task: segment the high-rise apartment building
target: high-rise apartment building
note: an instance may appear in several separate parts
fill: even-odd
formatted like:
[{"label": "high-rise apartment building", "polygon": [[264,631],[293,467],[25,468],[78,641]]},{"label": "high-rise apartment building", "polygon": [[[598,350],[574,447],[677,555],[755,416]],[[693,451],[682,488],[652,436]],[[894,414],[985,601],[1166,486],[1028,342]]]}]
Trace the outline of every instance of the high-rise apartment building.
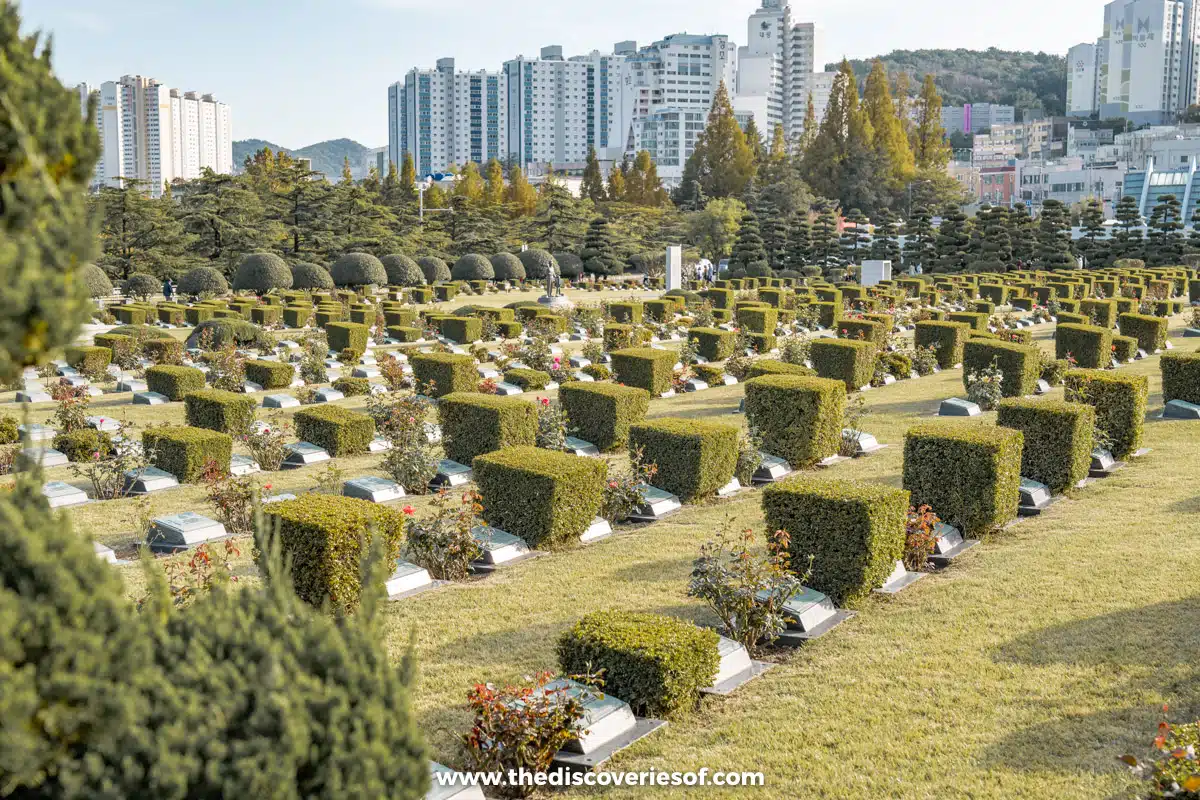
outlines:
[{"label": "high-rise apartment building", "polygon": [[735,105],[739,118],[746,119],[752,115],[763,137],[769,137],[776,124],[782,124],[788,137],[794,141],[802,136],[809,95],[823,90],[816,73],[816,32],[814,23],[793,23],[788,0],[762,0],[762,6],[748,18],[748,45],[739,49],[739,58]]},{"label": "high-rise apartment building", "polygon": [[960,106],[943,106],[941,110],[941,121],[947,133],[983,133],[999,125],[1015,123],[1015,106],[984,103],[977,103]]},{"label": "high-rise apartment building", "polygon": [[86,84],[78,85],[83,111],[86,115],[85,95],[98,94],[98,125],[102,144],[102,154],[96,170],[96,184],[119,187],[125,179],[145,181],[152,196],[161,196],[165,185],[176,179],[195,179],[205,167],[222,174],[233,173],[232,145],[233,137],[231,113],[228,106],[215,100],[212,95],[183,94],[152,79],[139,76],[124,76],[118,81],[105,82],[97,93]]},{"label": "high-rise apartment building", "polygon": [[1102,48],[1095,44],[1081,43],[1071,48],[1067,55],[1067,85],[1066,114],[1073,116],[1090,116],[1099,112],[1099,68],[1098,55]]}]

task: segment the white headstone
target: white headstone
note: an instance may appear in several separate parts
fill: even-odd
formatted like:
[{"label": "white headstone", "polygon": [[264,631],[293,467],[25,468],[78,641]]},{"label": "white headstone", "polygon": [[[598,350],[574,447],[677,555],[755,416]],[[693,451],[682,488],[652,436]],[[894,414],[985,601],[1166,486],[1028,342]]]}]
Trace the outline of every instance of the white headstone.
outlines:
[{"label": "white headstone", "polygon": [[865,260],[862,265],[861,282],[862,286],[867,287],[876,285],[883,281],[892,279],[892,262],[889,260]]},{"label": "white headstone", "polygon": [[682,264],[683,248],[680,246],[668,246],[666,253],[665,271],[666,277],[666,290],[683,289],[682,272]]}]

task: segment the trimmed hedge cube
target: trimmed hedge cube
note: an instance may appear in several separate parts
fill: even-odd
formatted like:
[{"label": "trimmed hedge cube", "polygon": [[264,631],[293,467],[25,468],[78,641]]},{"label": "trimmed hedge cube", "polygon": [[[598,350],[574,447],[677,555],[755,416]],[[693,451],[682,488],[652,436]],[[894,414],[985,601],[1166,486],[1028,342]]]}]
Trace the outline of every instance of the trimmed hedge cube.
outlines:
[{"label": "trimmed hedge cube", "polygon": [[559,400],[570,422],[577,429],[579,438],[594,444],[603,452],[625,447],[628,440],[630,427],[643,419],[649,407],[650,395],[648,391],[639,388],[614,384],[579,382],[567,382],[560,387]]},{"label": "trimmed hedge cube", "polygon": [[146,323],[147,319],[147,312],[145,308],[136,306],[118,306],[111,309],[114,316],[124,325],[141,325]]},{"label": "trimmed hedge cube", "polygon": [[256,403],[254,399],[244,394],[212,389],[191,392],[184,396],[186,422],[190,426],[236,435],[243,434],[254,420]]},{"label": "trimmed hedge cube", "polygon": [[698,327],[689,329],[688,340],[696,342],[697,354],[710,361],[722,361],[733,355],[736,342],[736,336],[734,332],[718,328],[710,328]]},{"label": "trimmed hedge cube", "polygon": [[305,328],[311,321],[314,313],[312,307],[308,306],[288,306],[283,309],[282,315],[283,323],[286,328]]},{"label": "trimmed hedge cube", "polygon": [[379,536],[384,544],[383,561],[393,565],[400,556],[406,519],[399,511],[362,500],[343,496],[308,493],[295,499],[264,506],[264,512],[269,524],[279,524],[278,538],[283,557],[290,561],[292,581],[298,597],[320,609],[327,603],[341,612],[352,612],[358,608],[362,593],[361,563],[370,533]]},{"label": "trimmed hedge cube", "polygon": [[331,457],[366,454],[375,433],[375,422],[370,416],[333,405],[322,405],[306,408],[296,413],[293,419],[299,439],[316,445],[325,449]]},{"label": "trimmed hedge cube", "polygon": [[187,324],[196,325],[214,318],[214,310],[212,307],[197,305],[185,309],[184,316]]},{"label": "trimmed hedge cube", "polygon": [[266,304],[256,306],[251,309],[250,316],[251,321],[260,325],[279,325],[282,317],[282,311],[281,307],[274,305],[267,305]]},{"label": "trimmed hedge cube", "polygon": [[1136,357],[1138,349],[1138,341],[1132,337],[1117,335],[1113,335],[1113,353],[1114,359],[1123,363],[1127,363]]},{"label": "trimmed hedge cube", "polygon": [[952,423],[942,422],[916,426],[906,433],[902,486],[911,492],[913,506],[929,505],[942,519],[960,529],[965,536],[979,536],[999,528],[1016,518],[1019,501],[1020,472],[1024,437],[1019,431],[970,423]]},{"label": "trimmed hedge cube", "polygon": [[953,322],[961,322],[967,324],[972,330],[980,332],[987,332],[990,316],[984,313],[962,312],[956,312],[949,315],[949,320]]},{"label": "trimmed hedge cube", "polygon": [[1057,325],[1055,335],[1056,357],[1061,359],[1071,355],[1079,366],[1086,369],[1102,369],[1111,365],[1112,353],[1112,332],[1110,328],[1078,324],[1063,323]]},{"label": "trimmed hedge cube", "polygon": [[1001,386],[1003,397],[1018,397],[1031,394],[1035,391],[1041,371],[1041,352],[1039,348],[1010,342],[975,339],[966,342],[963,352],[963,383],[967,386],[972,373],[986,369],[995,361],[1003,376]]},{"label": "trimmed hedge cube", "polygon": [[657,397],[671,390],[674,366],[678,361],[678,354],[674,351],[649,348],[629,348],[611,353],[613,370],[617,381],[628,386],[644,389]]},{"label": "trimmed hedge cube", "polygon": [[560,670],[565,675],[604,671],[604,691],[629,703],[634,713],[643,716],[669,715],[690,710],[696,706],[702,690],[713,684],[719,668],[719,636],[714,630],[701,628],[690,622],[663,615],[612,610],[590,613],[561,635],[556,646]]},{"label": "trimmed hedge cube", "polygon": [[474,359],[468,355],[447,353],[420,353],[411,356],[410,362],[417,385],[420,390],[435,398],[457,392],[469,392],[477,390],[479,381]]},{"label": "trimmed hedge cube", "polygon": [[402,308],[395,310],[386,310],[384,315],[386,326],[407,327],[413,327],[417,318],[416,310],[409,308]]},{"label": "trimmed hedge cube", "polygon": [[1002,427],[1020,430],[1024,436],[1021,477],[1045,484],[1053,494],[1061,494],[1088,477],[1091,459],[1095,421],[1095,409],[1085,404],[1036,399],[1006,399],[999,404],[997,424]]},{"label": "trimmed hedge cube", "polygon": [[1130,336],[1138,340],[1139,348],[1150,354],[1154,353],[1164,348],[1167,340],[1168,322],[1165,318],[1147,315],[1129,313],[1120,315],[1118,320],[1121,335]]},{"label": "trimmed hedge cube", "polygon": [[386,327],[386,335],[392,339],[402,343],[411,343],[419,341],[423,337],[423,332],[420,328],[399,326]]},{"label": "trimmed hedge cube", "polygon": [[749,425],[761,434],[764,451],[784,459],[795,468],[807,467],[838,453],[846,404],[845,385],[840,381],[812,377],[785,375],[768,375],[747,380],[745,387],[745,409]]},{"label": "trimmed hedge cube", "polygon": [[174,303],[161,303],[156,308],[156,314],[158,321],[164,323],[172,325],[183,325],[185,321],[185,307]]},{"label": "trimmed hedge cube", "polygon": [[610,353],[627,348],[640,346],[644,340],[644,331],[639,327],[617,323],[610,323],[605,325],[603,333],[603,346],[605,351]]},{"label": "trimmed hedge cube", "polygon": [[364,396],[369,394],[371,390],[371,384],[369,378],[360,378],[359,377],[340,377],[331,384],[332,388],[342,393],[345,397],[360,396]]},{"label": "trimmed hedge cube", "polygon": [[819,301],[810,304],[817,312],[817,324],[827,329],[831,329],[836,326],[842,310],[841,306],[832,302]]},{"label": "trimmed hedge cube", "polygon": [[789,535],[789,552],[796,570],[805,570],[812,555],[812,573],[806,583],[809,587],[825,594],[838,606],[856,602],[882,586],[904,554],[909,492],[881,485],[837,480],[817,480],[802,476],[768,486],[763,493],[762,504],[768,531],[785,530]]},{"label": "trimmed hedge cube", "polygon": [[914,338],[916,346],[923,347],[936,346],[936,350],[938,365],[943,369],[950,369],[963,362],[963,352],[970,326],[961,322],[943,321],[921,321],[916,323]]},{"label": "trimmed hedge cube", "polygon": [[[1115,327],[1117,322],[1117,304],[1112,300],[1107,299],[1103,300],[1087,299],[1081,302],[1081,313],[1089,319],[1088,324],[1094,324],[1100,327],[1111,329]],[[1090,321],[1094,319],[1094,323]]]},{"label": "trimmed hedge cube", "polygon": [[843,338],[853,341],[866,341],[874,343],[878,349],[886,345],[889,330],[882,324],[876,321],[863,318],[842,318],[837,324]]},{"label": "trimmed hedge cube", "polygon": [[198,369],[184,366],[158,365],[146,369],[146,383],[149,391],[156,392],[165,396],[172,401],[182,400],[188,393],[203,390],[206,382],[205,374]]},{"label": "trimmed hedge cube", "polygon": [[819,339],[812,342],[810,353],[810,358],[818,377],[842,381],[848,392],[854,392],[870,384],[873,376],[878,349],[874,342],[839,339]]},{"label": "trimmed hedge cube", "polygon": [[482,320],[474,317],[446,317],[440,321],[440,330],[443,336],[458,344],[468,344],[478,341],[482,336]]},{"label": "trimmed hedge cube", "polygon": [[144,450],[150,457],[154,466],[172,474],[182,483],[196,482],[200,479],[210,461],[215,462],[221,471],[227,474],[230,468],[232,449],[232,438],[227,434],[196,427],[170,427],[147,430],[143,432],[142,442]]},{"label": "trimmed hedge cube", "polygon": [[488,524],[522,538],[532,547],[556,547],[575,543],[591,524],[602,506],[607,470],[605,461],[527,446],[508,448],[479,456],[473,462],[474,477],[480,493],[484,517]]},{"label": "trimmed hedge cube", "polygon": [[754,333],[774,335],[778,322],[778,312],[775,308],[759,307],[745,307],[737,309],[735,317],[740,328],[749,333]]},{"label": "trimmed hedge cube", "polygon": [[644,302],[644,317],[649,320],[657,322],[664,322],[672,320],[677,307],[672,300],[649,300]]},{"label": "trimmed hedge cube", "polygon": [[714,309],[732,309],[734,305],[736,293],[732,290],[727,288],[713,288],[708,290],[707,294],[707,298]]},{"label": "trimmed hedge cube", "polygon": [[1160,366],[1162,375],[1164,404],[1178,399],[1190,403],[1200,405],[1200,353],[1188,353],[1170,352],[1162,354]]},{"label": "trimmed hedge cube", "polygon": [[107,347],[91,346],[72,346],[65,349],[65,359],[69,366],[87,375],[103,373],[112,361],[113,351]]},{"label": "trimmed hedge cube", "polygon": [[816,373],[811,369],[802,365],[787,363],[777,359],[760,359],[751,363],[744,376],[745,380],[767,375],[786,375],[815,377]]},{"label": "trimmed hedge cube", "polygon": [[346,322],[331,322],[325,326],[328,344],[330,349],[335,352],[340,352],[346,349],[351,349],[360,354],[366,352],[369,335],[368,327],[362,324]]},{"label": "trimmed hedge cube", "polygon": [[644,308],[642,302],[616,302],[608,304],[608,314],[618,323],[637,324],[642,322]]},{"label": "trimmed hedge cube", "polygon": [[629,448],[631,453],[642,449],[644,463],[657,465],[657,472],[652,481],[652,485],[678,496],[685,503],[714,494],[732,479],[738,459],[739,430],[736,426],[691,418],[661,418],[630,426]]},{"label": "trimmed hedge cube", "polygon": [[545,389],[552,380],[552,376],[548,373],[543,371],[524,368],[515,368],[507,370],[504,374],[504,381],[517,386],[526,391],[537,391]]},{"label": "trimmed hedge cube", "polygon": [[454,393],[441,398],[438,409],[443,436],[443,447],[447,458],[469,466],[476,456],[511,446],[532,446],[536,444],[538,425],[538,415],[535,405],[522,399],[477,393]]},{"label": "trimmed hedge cube", "polygon": [[290,363],[266,360],[245,361],[244,367],[247,380],[259,384],[266,390],[288,388],[296,377],[296,370]]}]

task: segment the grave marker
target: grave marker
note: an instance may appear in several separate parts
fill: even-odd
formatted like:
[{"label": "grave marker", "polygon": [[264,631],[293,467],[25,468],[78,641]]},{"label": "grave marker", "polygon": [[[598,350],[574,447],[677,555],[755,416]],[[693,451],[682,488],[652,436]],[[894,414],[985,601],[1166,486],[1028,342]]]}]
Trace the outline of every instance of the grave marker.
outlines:
[{"label": "grave marker", "polygon": [[[783,604],[783,611],[787,619],[787,628],[780,636],[778,640],[780,644],[791,645],[820,637],[844,621],[854,616],[853,612],[837,609],[827,595],[807,587],[802,587],[802,591]],[[765,590],[758,595],[759,601],[765,601],[769,595]]]},{"label": "grave marker", "polygon": [[193,512],[182,513],[154,519],[146,542],[152,551],[160,553],[173,553],[185,550],[200,544],[222,538],[228,535],[223,524]]},{"label": "grave marker", "polygon": [[760,453],[762,460],[761,465],[752,478],[752,483],[759,484],[774,483],[785,478],[793,472],[789,463],[783,459],[766,453]]},{"label": "grave marker", "polygon": [[1165,405],[1163,413],[1163,419],[1186,420],[1195,420],[1200,419],[1200,405],[1193,404],[1182,400],[1172,400]]},{"label": "grave marker", "polygon": [[430,482],[430,488],[434,490],[454,488],[467,484],[473,479],[473,468],[449,459],[442,459],[438,465],[438,471]]},{"label": "grave marker", "polygon": [[89,502],[87,493],[77,487],[61,481],[56,481],[45,483],[41,491],[47,499],[50,508],[61,508],[85,504]]},{"label": "grave marker", "polygon": [[124,474],[124,483],[123,494],[133,496],[140,496],[177,487],[179,486],[176,476],[156,467],[149,466],[144,468],[127,470]]},{"label": "grave marker", "polygon": [[741,686],[762,674],[774,665],[768,663],[752,660],[749,653],[743,645],[731,639],[721,636],[718,643],[719,665],[713,684],[701,691],[705,693],[726,696]]},{"label": "grave marker", "polygon": [[507,532],[485,525],[473,527],[471,533],[481,550],[481,554],[472,566],[481,571],[487,571],[496,567],[526,559],[535,554],[524,540]]},{"label": "grave marker", "polygon": [[282,465],[284,469],[298,468],[321,462],[331,460],[328,452],[323,448],[307,442],[299,442],[285,445],[285,450],[289,451]]},{"label": "grave marker", "polygon": [[948,417],[972,417],[982,415],[982,410],[978,404],[959,398],[952,398],[941,402],[939,409],[939,416]]},{"label": "grave marker", "polygon": [[139,392],[134,394],[132,400],[132,405],[144,405],[151,406],[164,405],[170,402],[166,396],[156,392],[145,391],[147,392]]},{"label": "grave marker", "polygon": [[345,496],[364,500],[375,503],[385,503],[394,501],[405,497],[405,490],[395,481],[377,477],[367,476],[346,481],[343,487],[343,492]]},{"label": "grave marker", "polygon": [[878,593],[893,595],[898,593],[925,576],[925,573],[917,572],[909,572],[902,561],[897,560],[893,571],[885,581],[882,587],[873,590]]},{"label": "grave marker", "polygon": [[282,394],[272,394],[264,397],[262,401],[262,408],[280,409],[300,407],[301,403],[297,398],[290,395]]},{"label": "grave marker", "polygon": [[643,484],[637,487],[643,503],[631,513],[629,519],[633,521],[648,522],[654,522],[681,508],[682,504],[678,497],[670,493],[652,486]]},{"label": "grave marker", "polygon": [[584,710],[577,737],[569,742],[555,756],[553,762],[556,766],[585,771],[594,769],[608,760],[619,751],[666,725],[666,721],[636,718],[628,704],[616,697],[566,679],[560,679],[547,684],[542,691],[582,699]]},{"label": "grave marker", "polygon": [[314,395],[314,402],[319,403],[328,403],[344,399],[344,394],[340,391],[330,388],[322,388],[317,390]]},{"label": "grave marker", "polygon": [[979,540],[965,540],[959,530],[942,522],[937,522],[934,528],[936,539],[934,551],[928,559],[938,566],[944,567],[966,551],[979,544]]}]

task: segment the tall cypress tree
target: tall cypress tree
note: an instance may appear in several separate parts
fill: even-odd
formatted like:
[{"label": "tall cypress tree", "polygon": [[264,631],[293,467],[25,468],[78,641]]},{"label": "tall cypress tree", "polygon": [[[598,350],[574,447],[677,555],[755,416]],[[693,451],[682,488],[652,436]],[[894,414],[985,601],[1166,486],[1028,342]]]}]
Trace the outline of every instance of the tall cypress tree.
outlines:
[{"label": "tall cypress tree", "polygon": [[1184,249],[1183,228],[1180,201],[1173,195],[1166,195],[1161,198],[1152,211],[1148,226],[1148,236],[1146,248],[1146,259],[1148,266],[1158,266],[1177,265],[1181,263]]},{"label": "tall cypress tree", "polygon": [[743,270],[751,277],[762,277],[770,274],[770,265],[757,216],[751,211],[747,211],[743,216],[737,239],[734,246],[731,259],[731,267]]},{"label": "tall cypress tree", "polygon": [[769,265],[774,269],[782,269],[786,263],[790,231],[789,220],[772,205],[766,204],[761,207],[761,230],[764,247]]},{"label": "tall cypress tree", "polygon": [[1070,252],[1070,221],[1068,209],[1058,200],[1050,199],[1043,202],[1042,211],[1037,222],[1036,247],[1035,263],[1040,269],[1065,269],[1073,267],[1077,264]]},{"label": "tall cypress tree", "polygon": [[895,190],[900,190],[915,176],[915,160],[905,131],[897,114],[897,109],[890,92],[887,73],[882,61],[876,58],[867,79],[862,105],[874,131],[874,147],[888,175],[888,183]]},{"label": "tall cypress tree", "polygon": [[811,263],[811,241],[812,225],[807,211],[798,211],[791,221],[786,264],[788,269],[797,270]]},{"label": "tall cypress tree", "polygon": [[905,239],[903,247],[903,259],[906,270],[920,267],[925,271],[931,271],[935,265],[936,253],[934,246],[935,236],[928,207],[922,204],[915,207],[905,225]]},{"label": "tall cypress tree", "polygon": [[601,216],[592,220],[588,228],[583,248],[580,252],[580,257],[584,263],[584,268],[589,274],[600,275],[615,275],[623,272],[623,266],[616,254],[608,221],[605,217]]},{"label": "tall cypress tree", "polygon": [[917,119],[913,131],[912,151],[918,169],[943,169],[950,160],[950,151],[941,119],[942,99],[937,90],[933,75],[927,74],[924,79],[920,96],[917,106]]},{"label": "tall cypress tree", "polygon": [[743,131],[735,117],[727,88],[722,81],[714,98],[705,130],[698,138],[692,155],[685,166],[685,177],[694,176],[704,197],[714,199],[742,196],[755,171],[754,155]]},{"label": "tall cypress tree", "polygon": [[841,265],[838,226],[838,216],[835,205],[831,201],[823,200],[815,204],[816,217],[811,228],[810,250],[812,262],[825,268]]},{"label": "tall cypress tree", "polygon": [[603,178],[599,162],[594,147],[589,147],[587,159],[582,177],[581,196],[596,202],[600,202],[606,199]]},{"label": "tall cypress tree", "polygon": [[1010,269],[1013,259],[1011,241],[1008,231],[1007,210],[1001,206],[982,208],[976,218],[975,228],[979,233],[979,248],[974,254],[969,268],[973,272],[1005,272]]},{"label": "tall cypress tree", "polygon": [[874,228],[870,249],[870,258],[876,260],[887,260],[892,262],[894,267],[898,269],[901,263],[901,251],[898,241],[897,222],[890,209],[884,208],[875,215]]},{"label": "tall cypress tree", "polygon": [[416,181],[417,179],[413,157],[410,152],[406,152],[403,157],[402,163],[399,176],[399,186],[401,194],[404,200],[411,202],[417,199]]},{"label": "tall cypress tree", "polygon": [[483,199],[484,204],[493,208],[503,206],[506,201],[506,187],[504,181],[503,167],[498,159],[492,158],[487,163],[485,169],[485,176],[486,180]]},{"label": "tall cypress tree", "polygon": [[946,273],[960,273],[966,270],[969,259],[970,251],[971,225],[965,213],[958,206],[946,206],[942,212],[942,221],[937,233],[935,244],[937,272]]},{"label": "tall cypress tree", "polygon": [[1142,230],[1143,219],[1139,211],[1137,200],[1131,196],[1125,196],[1120,199],[1115,210],[1116,227],[1113,233],[1110,250],[1113,260],[1124,259],[1142,259],[1146,256]]},{"label": "tall cypress tree", "polygon": [[1034,260],[1036,253],[1035,223],[1024,203],[1019,202],[1014,204],[1008,216],[1008,224],[1009,236],[1013,252],[1014,262],[1028,268]]},{"label": "tall cypress tree", "polygon": [[1081,216],[1081,226],[1083,230],[1083,236],[1073,244],[1076,254],[1083,257],[1087,266],[1092,269],[1108,265],[1108,242],[1105,236],[1103,201],[1092,197],[1086,204]]},{"label": "tall cypress tree", "polygon": [[840,243],[844,261],[851,264],[860,264],[869,246],[870,236],[867,229],[868,221],[860,209],[854,208],[846,216],[841,236]]}]

